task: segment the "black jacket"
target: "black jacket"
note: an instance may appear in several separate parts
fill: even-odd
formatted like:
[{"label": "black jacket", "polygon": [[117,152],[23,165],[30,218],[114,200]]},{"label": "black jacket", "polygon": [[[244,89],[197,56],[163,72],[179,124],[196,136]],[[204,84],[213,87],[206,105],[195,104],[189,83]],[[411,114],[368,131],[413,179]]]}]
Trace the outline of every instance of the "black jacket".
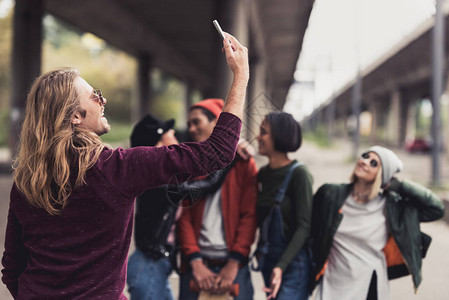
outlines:
[{"label": "black jacket", "polygon": [[[390,279],[408,274],[412,275],[415,291],[421,282],[421,269],[423,253],[423,237],[418,223],[434,221],[442,217],[444,213],[444,207],[440,199],[430,190],[410,181],[405,180],[401,182],[393,178],[388,190],[383,193],[386,198],[386,216],[388,227],[406,265],[388,266],[388,275]],[[325,184],[319,188],[314,197],[313,203],[311,236],[314,265],[311,275],[310,286],[310,292],[314,289],[321,271],[326,262],[333,243],[333,238],[340,224],[343,217],[340,210],[352,189],[352,184]]]},{"label": "black jacket", "polygon": [[147,191],[137,197],[136,203],[135,224],[135,243],[138,250],[155,259],[169,256],[172,250],[170,246],[166,245],[166,241],[171,228],[175,221],[175,217],[178,206],[184,199],[190,199],[192,206],[197,199],[201,199],[206,195],[215,192],[222,184],[228,172],[234,163],[224,169],[213,173],[201,180],[186,182],[179,184],[164,185]]}]

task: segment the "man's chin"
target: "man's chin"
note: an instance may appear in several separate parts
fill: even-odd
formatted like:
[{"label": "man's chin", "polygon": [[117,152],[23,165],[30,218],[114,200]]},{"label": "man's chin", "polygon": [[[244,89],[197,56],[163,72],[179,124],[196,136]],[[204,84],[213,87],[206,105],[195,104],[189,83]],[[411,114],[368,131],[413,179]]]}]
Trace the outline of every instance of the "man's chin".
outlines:
[{"label": "man's chin", "polygon": [[111,128],[110,124],[109,124],[107,119],[104,116],[101,118],[103,122],[103,126],[104,128],[102,133],[100,134],[105,134],[109,132],[111,129]]},{"label": "man's chin", "polygon": [[111,128],[111,127],[108,123],[107,125],[104,129],[104,130],[97,134],[100,136],[109,132]]}]

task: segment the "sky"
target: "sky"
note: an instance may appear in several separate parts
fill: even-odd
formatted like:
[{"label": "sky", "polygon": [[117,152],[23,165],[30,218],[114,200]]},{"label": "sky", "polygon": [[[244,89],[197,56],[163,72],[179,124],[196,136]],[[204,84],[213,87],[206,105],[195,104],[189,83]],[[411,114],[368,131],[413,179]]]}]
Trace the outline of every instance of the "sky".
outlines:
[{"label": "sky", "polygon": [[11,0],[0,0],[0,18],[2,18],[6,16],[13,4],[13,1]]},{"label": "sky", "polygon": [[287,102],[284,109],[294,115],[299,121],[312,112],[313,108],[317,107],[345,84],[354,78],[358,68],[362,69],[374,61],[411,33],[422,23],[432,17],[435,12],[435,0],[315,0],[295,74],[295,80],[302,82],[304,84],[293,84],[287,97]]}]

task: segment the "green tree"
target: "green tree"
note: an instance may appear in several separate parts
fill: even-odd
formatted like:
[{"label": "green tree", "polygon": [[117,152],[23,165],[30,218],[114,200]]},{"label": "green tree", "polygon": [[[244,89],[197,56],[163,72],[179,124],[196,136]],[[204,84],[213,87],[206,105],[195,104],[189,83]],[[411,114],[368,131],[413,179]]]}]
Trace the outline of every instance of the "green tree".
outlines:
[{"label": "green tree", "polygon": [[0,16],[0,146],[5,145],[7,140],[8,124],[9,109],[10,87],[10,58],[11,52],[12,30],[12,9],[2,19]]},{"label": "green tree", "polygon": [[106,44],[104,41],[89,34],[78,31],[70,26],[51,16],[45,16],[44,22],[43,72],[62,67],[73,67],[77,69],[81,72],[81,76],[95,88],[100,88],[105,96],[109,101],[105,112],[108,118],[113,121],[124,122],[130,122],[131,114],[131,100],[134,87],[136,68],[135,60],[130,56]]}]

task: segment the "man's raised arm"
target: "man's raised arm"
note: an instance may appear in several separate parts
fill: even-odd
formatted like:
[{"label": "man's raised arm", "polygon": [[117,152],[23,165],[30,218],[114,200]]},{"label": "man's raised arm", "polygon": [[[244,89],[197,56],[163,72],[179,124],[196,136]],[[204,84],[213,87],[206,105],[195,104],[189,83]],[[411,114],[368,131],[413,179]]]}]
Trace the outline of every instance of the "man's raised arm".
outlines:
[{"label": "man's raised arm", "polygon": [[226,32],[225,34],[227,38],[223,40],[224,51],[226,55],[227,63],[234,75],[233,81],[224,106],[222,111],[234,114],[242,120],[244,104],[246,94],[246,90],[249,78],[248,49],[239,43],[237,39]]}]

